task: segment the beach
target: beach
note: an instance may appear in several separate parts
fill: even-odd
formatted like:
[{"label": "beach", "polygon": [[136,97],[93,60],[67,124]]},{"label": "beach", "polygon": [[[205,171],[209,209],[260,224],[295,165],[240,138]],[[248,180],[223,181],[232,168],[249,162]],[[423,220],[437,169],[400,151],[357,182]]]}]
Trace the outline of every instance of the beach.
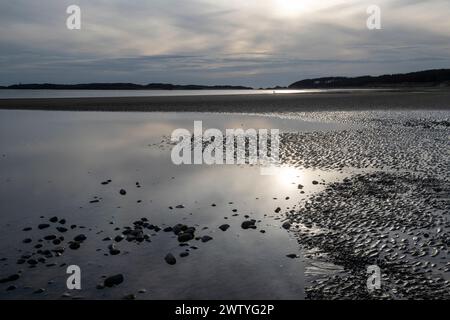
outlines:
[{"label": "beach", "polygon": [[[450,192],[449,167],[450,91],[425,92],[374,92],[314,94],[50,99],[0,99],[0,130],[0,206],[1,216],[0,251],[0,298],[6,299],[340,299],[448,299],[450,295],[449,261],[448,255]],[[261,176],[258,166],[242,165],[174,165],[171,161],[170,133],[177,128],[191,129],[198,119],[208,128],[276,128],[281,130],[281,171],[275,176]],[[70,292],[66,286],[68,265],[78,265],[83,273],[82,290]],[[367,291],[367,267],[372,265],[381,268],[381,290]]]},{"label": "beach", "polygon": [[143,97],[85,98],[30,99],[0,99],[0,109],[47,110],[74,111],[108,111],[143,112],[152,111],[173,112],[177,111],[194,112],[289,112],[316,111],[330,111],[387,110],[399,109],[408,110],[449,110],[450,90],[422,90],[418,89],[405,91],[388,91],[340,93],[309,93],[299,94],[223,95],[185,96]]}]

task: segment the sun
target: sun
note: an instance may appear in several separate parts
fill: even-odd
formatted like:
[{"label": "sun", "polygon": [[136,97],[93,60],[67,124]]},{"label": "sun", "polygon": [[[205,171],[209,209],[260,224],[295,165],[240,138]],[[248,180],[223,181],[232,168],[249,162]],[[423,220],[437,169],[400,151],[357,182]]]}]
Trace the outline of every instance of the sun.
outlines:
[{"label": "sun", "polygon": [[313,3],[313,1],[309,0],[275,0],[275,9],[279,15],[286,17],[295,17],[310,10]]}]

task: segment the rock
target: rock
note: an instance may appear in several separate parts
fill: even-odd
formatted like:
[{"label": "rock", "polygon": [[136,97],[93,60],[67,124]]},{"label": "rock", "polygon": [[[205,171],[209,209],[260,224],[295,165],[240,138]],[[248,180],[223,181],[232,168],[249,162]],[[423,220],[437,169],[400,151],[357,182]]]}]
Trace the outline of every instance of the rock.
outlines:
[{"label": "rock", "polygon": [[68,229],[64,227],[59,227],[55,228],[58,229],[56,230],[62,233],[64,233],[68,231]]},{"label": "rock", "polygon": [[62,219],[58,222],[63,225],[66,224],[66,220],[64,219]]},{"label": "rock", "polygon": [[125,189],[122,189],[119,191],[120,195],[125,196],[127,193]]},{"label": "rock", "polygon": [[182,224],[178,224],[174,226],[173,229],[174,234],[177,235],[181,232],[187,229],[187,226]]},{"label": "rock", "polygon": [[57,238],[56,235],[48,235],[43,238],[48,241],[49,241],[53,240]]},{"label": "rock", "polygon": [[12,285],[8,287],[7,286],[6,291],[12,291],[18,288],[16,287],[18,286]]},{"label": "rock", "polygon": [[194,237],[193,233],[187,232],[183,232],[178,235],[178,241],[181,242],[187,242],[193,239],[194,239]]},{"label": "rock", "polygon": [[61,247],[55,247],[52,251],[56,252],[54,253],[58,253],[62,254],[65,250],[65,248],[60,246]]},{"label": "rock", "polygon": [[298,255],[294,254],[289,254],[285,256],[288,256],[286,257],[293,259],[298,258]]},{"label": "rock", "polygon": [[74,239],[74,241],[78,242],[82,242],[86,240],[88,238],[83,234],[79,234],[81,235],[77,235]]},{"label": "rock", "polygon": [[80,248],[80,243],[75,241],[76,242],[71,242],[69,246],[70,249],[75,250],[76,250]]},{"label": "rock", "polygon": [[166,255],[165,260],[169,265],[174,265],[176,264],[176,260],[174,256],[170,253]]},{"label": "rock", "polygon": [[313,185],[317,185],[320,183],[318,181],[314,180],[312,182]]},{"label": "rock", "polygon": [[194,227],[188,227],[188,229],[187,227],[185,231],[184,229],[184,233],[189,233],[194,234],[196,230],[196,228]]},{"label": "rock", "polygon": [[125,236],[121,235],[117,235],[114,239],[116,242],[121,242],[124,238],[125,240]]},{"label": "rock", "polygon": [[121,299],[126,300],[135,300],[136,298],[137,297],[133,294],[130,294],[125,296]]},{"label": "rock", "polygon": [[292,225],[288,222],[286,222],[282,224],[282,227],[287,230],[289,230],[291,226]]},{"label": "rock", "polygon": [[0,278],[0,283],[12,282],[17,280],[21,277],[20,276],[19,274],[14,274],[12,275],[11,275],[5,278],[1,279]]},{"label": "rock", "polygon": [[26,231],[30,231],[33,229],[31,227],[27,227],[22,230],[23,231],[28,232]]},{"label": "rock", "polygon": [[50,222],[55,223],[58,221],[58,217],[53,217],[49,219]]},{"label": "rock", "polygon": [[22,242],[26,244],[33,242],[32,241],[32,239],[28,238],[27,238],[22,241]]},{"label": "rock", "polygon": [[303,185],[299,184],[298,185],[298,189],[302,189],[305,187]]},{"label": "rock", "polygon": [[250,229],[248,228],[256,229],[256,224],[255,226],[256,220],[246,220],[248,221],[244,221],[241,225],[242,229]]},{"label": "rock", "polygon": [[281,208],[279,207],[275,209],[275,213],[279,213],[281,210]]},{"label": "rock", "polygon": [[230,226],[231,225],[226,224],[222,224],[224,225],[219,226],[219,229],[225,232]]},{"label": "rock", "polygon": [[182,205],[177,205],[176,207],[177,209],[181,209],[186,208]]},{"label": "rock", "polygon": [[178,255],[182,258],[189,256],[189,253],[187,252],[183,252]]},{"label": "rock", "polygon": [[108,246],[109,252],[111,255],[116,255],[120,254],[121,251],[120,250],[116,248],[114,244],[111,244]]},{"label": "rock", "polygon": [[36,294],[40,294],[45,292],[45,289],[44,288],[40,288],[38,289],[32,293]]},{"label": "rock", "polygon": [[41,229],[45,229],[51,226],[48,224],[39,224],[38,227],[38,229],[43,230]]},{"label": "rock", "polygon": [[109,288],[115,286],[116,286],[120,284],[124,281],[124,277],[122,274],[118,274],[113,276],[107,277],[104,281],[104,286]]},{"label": "rock", "polygon": [[206,235],[202,237],[201,240],[201,241],[205,243],[210,241],[214,239],[213,238],[207,235]]}]

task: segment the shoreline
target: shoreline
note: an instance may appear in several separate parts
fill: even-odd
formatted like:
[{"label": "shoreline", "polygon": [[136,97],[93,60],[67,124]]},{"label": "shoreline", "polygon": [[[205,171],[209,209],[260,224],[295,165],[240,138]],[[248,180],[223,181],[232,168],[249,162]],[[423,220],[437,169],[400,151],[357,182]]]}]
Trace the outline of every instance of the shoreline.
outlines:
[{"label": "shoreline", "polygon": [[370,92],[330,93],[275,94],[223,95],[165,96],[142,97],[56,98],[38,98],[0,99],[0,109],[9,110],[37,110],[60,111],[97,111],[120,112],[257,112],[301,112],[324,111],[359,111],[382,110],[450,110],[450,91],[442,90],[438,91],[392,91]]}]

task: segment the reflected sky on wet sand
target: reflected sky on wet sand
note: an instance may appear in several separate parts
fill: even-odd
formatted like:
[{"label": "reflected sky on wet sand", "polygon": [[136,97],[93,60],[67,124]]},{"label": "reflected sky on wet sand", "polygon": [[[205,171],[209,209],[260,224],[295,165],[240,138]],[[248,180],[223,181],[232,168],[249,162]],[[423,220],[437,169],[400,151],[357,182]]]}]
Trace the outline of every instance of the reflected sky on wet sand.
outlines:
[{"label": "reflected sky on wet sand", "polygon": [[[0,298],[58,298],[65,292],[66,270],[62,263],[79,265],[83,272],[83,290],[76,294],[88,298],[118,298],[145,288],[147,292],[138,297],[143,299],[201,298],[263,298],[299,299],[304,297],[304,259],[288,259],[287,254],[300,254],[296,240],[282,227],[282,215],[274,212],[277,207],[290,208],[311,193],[323,189],[323,185],[311,185],[313,180],[332,182],[339,177],[336,173],[296,169],[285,167],[275,176],[262,176],[257,167],[227,165],[221,166],[173,165],[170,158],[170,148],[160,146],[160,141],[178,127],[193,130],[193,120],[202,120],[204,128],[259,128],[293,131],[328,130],[336,125],[260,116],[192,113],[92,113],[0,111],[0,167],[1,257],[9,260],[0,263],[1,275],[24,270],[16,291],[7,294],[1,289]],[[89,238],[79,250],[68,250],[55,260],[57,266],[47,267],[43,263],[32,269],[25,265],[16,265],[17,257],[34,251],[33,247],[43,236],[57,232],[51,229],[40,231],[36,227],[53,216],[66,219],[68,225],[85,226],[65,233],[66,242],[82,232]],[[174,234],[161,232],[151,236],[151,243],[119,243],[121,255],[108,256],[108,242],[101,241],[106,237],[113,238],[122,231],[113,229],[129,226],[143,217],[162,228],[180,223],[196,227],[199,236],[208,235],[214,239],[206,244],[196,240],[191,245],[199,246],[184,259],[177,256],[187,248],[180,246]],[[125,284],[113,289],[97,290],[96,286],[103,278],[118,273],[125,274]],[[249,218],[258,221],[256,230],[242,230],[241,223]],[[171,251],[179,260],[175,266],[167,265],[163,258]],[[41,287],[47,289],[43,296],[37,297],[31,293]],[[217,228],[224,223],[231,225],[225,233]],[[23,244],[22,240],[28,236],[33,240],[33,244]],[[24,227],[34,227],[30,233],[21,232]],[[299,183],[305,186],[303,195],[297,187]],[[119,194],[122,188],[128,191],[126,197]],[[100,184],[109,178],[113,181],[107,185]]]}]

